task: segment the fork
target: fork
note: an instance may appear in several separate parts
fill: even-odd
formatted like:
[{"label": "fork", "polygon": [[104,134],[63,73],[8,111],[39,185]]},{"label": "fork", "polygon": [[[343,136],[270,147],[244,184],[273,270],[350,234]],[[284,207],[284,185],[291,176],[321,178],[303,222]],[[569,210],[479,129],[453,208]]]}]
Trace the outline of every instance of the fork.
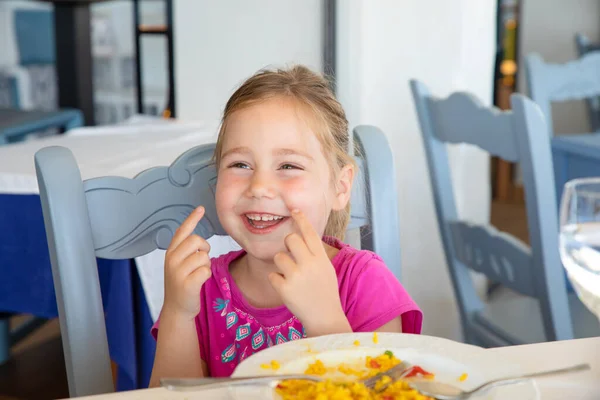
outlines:
[{"label": "fork", "polygon": [[380,381],[383,376],[387,376],[391,378],[391,381],[380,388],[378,388],[378,392],[382,392],[388,386],[393,382],[403,377],[413,366],[407,362],[404,361],[399,364],[370,378],[363,380],[362,383],[368,388],[372,389]]},{"label": "fork", "polygon": [[547,370],[534,373],[497,379],[489,381],[469,391],[464,391],[457,387],[452,385],[437,381],[420,380],[408,381],[411,387],[424,395],[440,400],[466,400],[476,395],[480,395],[495,387],[505,385],[520,383],[532,378],[545,376],[589,370],[590,364],[579,364],[569,367],[551,370]]},{"label": "fork", "polygon": [[267,384],[271,385],[284,380],[307,380],[315,382],[322,382],[324,379],[318,376],[298,374],[292,374],[290,375],[268,375],[256,376],[234,377],[216,377],[194,378],[164,378],[160,380],[161,385],[169,390],[178,391],[188,391],[205,390],[231,386],[243,386],[259,384]]},{"label": "fork", "polygon": [[[206,377],[204,378],[164,378],[160,380],[161,385],[169,390],[178,391],[188,391],[205,390],[231,386],[243,386],[259,384],[264,384],[273,386],[278,383],[285,380],[307,380],[315,382],[320,382],[326,380],[318,376],[302,374],[293,374],[291,375],[270,375],[256,376],[217,378]],[[383,376],[389,376],[392,380],[396,380],[398,375],[410,368],[410,364],[403,362],[385,371],[380,373],[370,378],[365,379],[361,381],[365,386],[372,389]]]}]

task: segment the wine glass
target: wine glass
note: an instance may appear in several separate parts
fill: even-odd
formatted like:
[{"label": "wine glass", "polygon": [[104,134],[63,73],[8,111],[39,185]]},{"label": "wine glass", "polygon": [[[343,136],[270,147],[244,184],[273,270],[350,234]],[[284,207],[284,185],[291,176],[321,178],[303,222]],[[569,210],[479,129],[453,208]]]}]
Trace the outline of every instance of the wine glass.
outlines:
[{"label": "wine glass", "polygon": [[570,181],[565,185],[560,208],[560,239],[559,244],[561,259],[568,276],[579,298],[586,307],[600,319],[600,178],[584,178]]}]

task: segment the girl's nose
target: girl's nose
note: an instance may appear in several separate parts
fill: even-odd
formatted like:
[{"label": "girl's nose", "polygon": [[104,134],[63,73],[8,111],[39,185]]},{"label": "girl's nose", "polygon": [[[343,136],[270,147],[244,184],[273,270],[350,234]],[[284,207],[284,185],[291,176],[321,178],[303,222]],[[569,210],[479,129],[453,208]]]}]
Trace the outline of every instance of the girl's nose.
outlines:
[{"label": "girl's nose", "polygon": [[248,197],[257,198],[274,198],[276,194],[276,184],[274,179],[267,173],[256,171],[253,174],[246,194]]}]

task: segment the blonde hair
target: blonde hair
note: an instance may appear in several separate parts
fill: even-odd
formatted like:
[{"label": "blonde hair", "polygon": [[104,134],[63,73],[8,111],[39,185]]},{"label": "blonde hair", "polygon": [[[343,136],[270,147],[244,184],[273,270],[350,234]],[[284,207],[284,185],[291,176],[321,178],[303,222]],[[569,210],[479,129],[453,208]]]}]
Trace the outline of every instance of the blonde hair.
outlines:
[{"label": "blonde hair", "polygon": [[[261,70],[247,80],[235,91],[226,104],[216,145],[214,158],[218,169],[221,159],[223,142],[228,118],[235,112],[267,100],[276,98],[291,99],[308,110],[314,118],[314,131],[321,144],[323,152],[328,162],[334,179],[342,168],[349,165],[356,170],[354,158],[348,153],[350,140],[348,129],[348,122],[343,108],[332,92],[329,81],[321,75],[315,73],[305,66],[297,65],[287,69]],[[329,215],[324,235],[333,236],[343,240],[350,218],[350,201],[343,210],[333,211]]]}]

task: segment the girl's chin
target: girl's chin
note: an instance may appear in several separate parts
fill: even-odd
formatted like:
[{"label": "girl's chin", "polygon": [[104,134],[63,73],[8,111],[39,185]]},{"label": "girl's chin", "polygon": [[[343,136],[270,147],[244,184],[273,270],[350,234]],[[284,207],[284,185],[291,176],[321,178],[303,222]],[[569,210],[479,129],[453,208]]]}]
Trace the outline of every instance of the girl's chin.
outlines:
[{"label": "girl's chin", "polygon": [[287,250],[283,244],[282,240],[282,246],[278,246],[273,243],[245,243],[242,246],[248,255],[258,260],[262,261],[266,263],[273,263],[273,260],[276,254],[280,252],[286,252]]}]

